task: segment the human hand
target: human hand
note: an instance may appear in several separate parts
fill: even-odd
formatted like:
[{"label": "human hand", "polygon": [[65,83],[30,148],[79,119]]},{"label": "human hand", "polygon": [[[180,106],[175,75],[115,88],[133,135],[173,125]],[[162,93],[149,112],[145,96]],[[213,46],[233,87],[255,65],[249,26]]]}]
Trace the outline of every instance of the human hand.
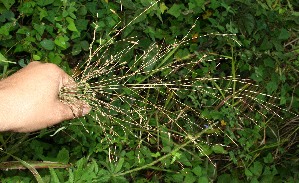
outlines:
[{"label": "human hand", "polygon": [[57,66],[53,64],[36,62],[35,61],[11,76],[5,79],[0,81],[0,131],[6,131],[27,132],[34,131],[54,125],[60,122],[87,114],[91,110],[90,106],[82,101],[77,100],[75,106],[81,106],[83,109],[78,109],[63,103],[59,99],[59,92],[62,86],[70,85],[71,87],[75,87],[75,83],[70,76]]}]

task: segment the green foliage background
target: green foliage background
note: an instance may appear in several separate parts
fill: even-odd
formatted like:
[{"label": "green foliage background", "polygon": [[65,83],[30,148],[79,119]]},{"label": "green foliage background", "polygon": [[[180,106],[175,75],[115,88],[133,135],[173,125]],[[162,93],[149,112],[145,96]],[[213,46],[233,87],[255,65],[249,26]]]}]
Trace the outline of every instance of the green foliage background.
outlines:
[{"label": "green foliage background", "polygon": [[[212,52],[223,55],[231,55],[236,61],[234,72],[245,78],[249,78],[259,85],[261,91],[281,99],[276,105],[283,109],[290,110],[298,114],[299,102],[299,55],[298,30],[299,24],[299,3],[289,0],[261,0],[257,1],[243,0],[217,0],[161,1],[140,16],[141,13],[155,1],[151,0],[86,1],[58,0],[31,0],[21,1],[1,0],[0,5],[0,66],[0,77],[4,78],[34,60],[57,64],[67,72],[71,74],[76,65],[84,62],[88,57],[90,44],[93,38],[94,26],[98,26],[93,50],[107,41],[132,19],[139,17],[117,37],[117,40],[135,36],[140,42],[138,49],[145,50],[151,42],[168,45],[184,37],[197,20],[196,27],[191,31],[192,36],[216,33],[236,34],[242,46],[231,47],[222,39],[214,36],[197,39],[187,46],[179,49],[173,57],[180,60],[195,52]],[[58,127],[31,134],[20,134],[6,133],[0,134],[1,152],[0,163],[14,160],[11,155],[18,157],[25,161],[51,161],[70,165],[70,168],[57,169],[58,164],[54,166],[37,164],[49,168],[37,170],[45,182],[89,182],[93,180],[97,182],[159,182],[271,182],[295,182],[299,179],[298,162],[298,118],[293,118],[286,112],[283,120],[272,118],[264,122],[262,129],[251,125],[237,132],[227,129],[226,133],[235,133],[238,146],[233,146],[228,138],[224,136],[222,143],[231,147],[224,149],[216,145],[206,148],[213,160],[217,162],[217,167],[212,166],[206,158],[199,159],[186,151],[171,152],[179,145],[171,141],[163,143],[164,148],[160,152],[152,143],[138,148],[139,142],[126,136],[114,138],[113,145],[117,147],[112,163],[108,157],[111,147],[99,126],[90,118],[72,121],[72,125],[53,136],[48,136],[55,132]],[[31,182],[36,178],[28,171],[10,170],[0,172],[1,182]],[[217,76],[223,76],[232,72],[232,63],[222,63],[217,70],[211,70],[212,65],[206,65],[199,76],[212,72]],[[226,116],[226,122],[234,119],[232,111],[215,111],[208,112],[207,118],[214,118],[218,115]],[[158,165],[147,165],[163,155],[171,154]],[[109,50],[113,54],[123,47],[117,45]],[[201,100],[193,93],[194,100],[192,106]],[[129,172],[130,170],[144,166],[142,170]]]}]

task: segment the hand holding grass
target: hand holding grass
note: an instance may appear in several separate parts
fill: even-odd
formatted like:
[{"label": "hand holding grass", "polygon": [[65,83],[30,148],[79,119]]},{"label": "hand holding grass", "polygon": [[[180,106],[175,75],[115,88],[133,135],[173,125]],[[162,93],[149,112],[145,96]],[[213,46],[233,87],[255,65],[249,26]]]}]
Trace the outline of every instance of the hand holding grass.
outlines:
[{"label": "hand holding grass", "polygon": [[77,100],[74,106],[81,106],[80,109],[61,102],[58,95],[61,87],[66,85],[75,86],[75,82],[62,70],[54,64],[45,64],[38,62],[31,62],[28,66],[22,69],[13,75],[1,81],[0,82],[0,131],[8,131],[27,132],[34,131],[54,125],[65,120],[71,119],[75,116],[78,117],[86,114],[90,111],[90,107],[82,101]]}]

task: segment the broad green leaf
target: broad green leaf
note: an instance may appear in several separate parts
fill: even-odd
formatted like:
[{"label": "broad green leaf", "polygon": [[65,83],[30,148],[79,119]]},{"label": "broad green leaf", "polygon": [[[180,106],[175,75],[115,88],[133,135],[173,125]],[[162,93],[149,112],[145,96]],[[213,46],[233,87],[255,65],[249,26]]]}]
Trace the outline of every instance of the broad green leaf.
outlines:
[{"label": "broad green leaf", "polygon": [[246,31],[249,33],[247,34],[251,34],[254,28],[254,22],[255,18],[250,14],[247,14],[246,16],[246,20],[242,20],[245,22]]},{"label": "broad green leaf", "polygon": [[217,0],[211,0],[211,3],[210,7],[214,10],[221,6],[221,1]]},{"label": "broad green leaf", "polygon": [[271,153],[267,153],[269,154],[267,156],[263,158],[265,163],[272,163],[274,161],[273,157]]},{"label": "broad green leaf", "polygon": [[68,176],[69,174],[69,178],[67,182],[68,183],[74,183],[74,174],[71,168],[70,167],[69,172]]},{"label": "broad green leaf", "polygon": [[44,40],[40,42],[41,45],[44,49],[49,50],[53,50],[55,46],[54,42],[52,40],[48,39],[44,39]]},{"label": "broad green leaf", "polygon": [[293,10],[292,15],[295,16],[299,17],[299,12],[298,11],[294,11]]},{"label": "broad green leaf", "polygon": [[284,51],[285,48],[284,47],[282,41],[278,39],[275,37],[274,38],[270,38],[272,39],[270,40],[273,44],[277,52],[278,51]]},{"label": "broad green leaf", "polygon": [[131,1],[133,0],[122,0],[121,2],[124,7],[130,9],[135,9],[136,7],[136,5]]},{"label": "broad green leaf", "polygon": [[85,16],[87,14],[87,10],[86,6],[81,6],[78,11],[78,14],[82,16]]},{"label": "broad green leaf", "polygon": [[248,169],[246,167],[245,171],[245,175],[248,177],[252,177],[253,176],[252,172]]},{"label": "broad green leaf", "polygon": [[190,172],[188,172],[185,177],[184,182],[188,183],[192,183],[196,181],[197,177],[196,177]]},{"label": "broad green leaf", "polygon": [[209,156],[212,152],[211,148],[210,147],[210,146],[203,144],[201,146],[200,144],[201,151],[199,153],[200,156]]},{"label": "broad green leaf", "polygon": [[263,81],[264,77],[265,73],[264,75],[265,71],[265,68],[261,66],[259,67],[255,67],[254,70],[255,68],[255,73],[252,74],[251,77],[253,80],[258,81]]},{"label": "broad green leaf", "polygon": [[67,39],[66,41],[65,37],[61,36],[59,36],[54,40],[56,41],[54,41],[56,45],[60,46],[62,48],[66,49],[67,47]]},{"label": "broad green leaf", "polygon": [[172,150],[170,146],[164,146],[161,151],[161,152],[165,152],[168,153],[172,151],[170,150]]},{"label": "broad green leaf", "polygon": [[71,40],[73,40],[80,37],[80,35],[81,35],[79,31],[74,31],[73,33],[72,31]]},{"label": "broad green leaf", "polygon": [[265,176],[260,176],[262,177],[258,179],[261,180],[256,182],[260,183],[272,183],[277,181],[277,177],[276,177],[273,175],[263,175]]},{"label": "broad green leaf", "polygon": [[188,166],[192,166],[192,164],[188,159],[184,153],[180,154],[180,155],[178,159],[179,159],[179,163],[180,161],[183,165]]},{"label": "broad green leaf", "polygon": [[232,179],[232,175],[228,174],[223,174],[219,176],[218,176],[217,180],[218,179],[217,183],[231,183]]},{"label": "broad green leaf", "polygon": [[266,0],[266,4],[267,2],[268,7],[272,9],[272,4],[275,2],[272,0]]},{"label": "broad green leaf", "polygon": [[64,148],[60,150],[57,156],[57,160],[60,162],[67,163],[69,162],[69,151],[66,149]]},{"label": "broad green leaf", "polygon": [[72,17],[74,19],[76,19],[76,15],[72,13],[77,12],[77,8],[75,7],[76,3],[74,2],[70,2],[69,6],[67,10],[69,13],[71,18]]},{"label": "broad green leaf", "polygon": [[[136,18],[131,25],[141,22],[145,20],[146,20],[147,16],[142,10],[139,10],[135,12],[134,17],[136,17]],[[133,27],[132,27],[133,29],[135,28]]]},{"label": "broad green leaf", "polygon": [[40,22],[45,16],[46,18],[48,15],[47,11],[43,8],[38,7],[39,13]]},{"label": "broad green leaf", "polygon": [[78,31],[76,27],[73,19],[69,17],[66,18],[66,19],[69,24],[68,24],[67,28],[72,31],[77,32]]},{"label": "broad green leaf", "polygon": [[38,34],[42,36],[44,32],[45,28],[46,27],[42,24],[38,24],[34,23],[33,25],[34,29],[38,32]]},{"label": "broad green leaf", "polygon": [[61,56],[53,52],[50,52],[48,56],[50,62],[55,64],[58,65],[62,62],[62,60]]},{"label": "broad green leaf", "polygon": [[[1,14],[7,11],[7,10],[3,4],[0,3],[0,14]],[[0,16],[1,16],[1,15]]]},{"label": "broad green leaf", "polygon": [[92,182],[93,179],[96,178],[96,173],[95,169],[96,169],[94,162],[94,160],[92,163],[88,163],[81,173],[81,174],[80,178],[78,182]]},{"label": "broad green leaf", "polygon": [[66,16],[70,15],[69,14],[67,10],[63,10],[62,15],[62,17],[64,17],[71,18]]},{"label": "broad green leaf", "polygon": [[7,10],[9,10],[11,7],[15,2],[15,0],[1,0],[1,1],[4,5]]},{"label": "broad green leaf", "polygon": [[84,30],[87,30],[88,20],[82,19],[76,19],[75,22],[77,30],[80,32]]},{"label": "broad green leaf", "polygon": [[122,168],[124,162],[124,158],[122,158],[124,157],[120,158],[114,171],[114,173],[115,173],[119,172]]},{"label": "broad green leaf", "polygon": [[188,5],[188,9],[191,10],[197,8],[196,3],[194,2],[189,2]]},{"label": "broad green leaf", "polygon": [[206,2],[206,0],[194,0],[191,2],[195,3],[198,7],[202,7]]},{"label": "broad green leaf", "polygon": [[[97,2],[93,1],[95,2],[87,2],[85,6],[90,13],[94,15],[96,15],[97,10],[96,6],[97,8]],[[123,1],[122,2],[123,4]]]},{"label": "broad green leaf", "polygon": [[277,91],[278,85],[277,81],[272,81],[272,80],[266,84],[266,87],[268,94],[272,94],[276,89]]},{"label": "broad green leaf", "polygon": [[77,169],[76,170],[80,172],[83,170],[84,166],[84,164],[88,161],[84,158],[82,158],[76,162],[76,165]]},{"label": "broad green leaf", "polygon": [[151,156],[155,158],[160,157],[161,156],[160,152],[155,152],[157,153],[151,153]]},{"label": "broad green leaf", "polygon": [[249,168],[250,169],[250,173],[251,172],[256,176],[260,176],[262,174],[263,166],[259,161],[256,161],[252,164],[254,165]]},{"label": "broad green leaf", "polygon": [[251,15],[253,14],[248,13],[246,14],[241,16],[239,19],[238,23],[241,29],[243,29],[249,34],[251,34],[253,31],[255,27],[255,17]]},{"label": "broad green leaf", "polygon": [[49,168],[49,169],[51,176],[51,182],[57,183],[61,183],[60,182],[55,170],[53,168]]},{"label": "broad green leaf", "polygon": [[7,21],[11,21],[14,17],[15,15],[12,11],[4,10],[4,11],[2,14],[0,11],[1,16],[0,14],[0,22],[5,22],[7,19]]},{"label": "broad green leaf", "polygon": [[260,45],[260,49],[263,50],[270,50],[273,46],[273,45],[269,40],[267,37],[264,37],[262,44]]},{"label": "broad green leaf", "polygon": [[203,174],[202,169],[199,165],[197,166],[196,167],[192,169],[192,171],[195,175],[199,177]]},{"label": "broad green leaf", "polygon": [[168,8],[163,1],[161,4],[160,2],[160,10],[162,14],[167,10],[168,10]]},{"label": "broad green leaf", "polygon": [[81,47],[84,51],[88,51],[89,49],[89,45],[90,47],[89,43],[85,40],[80,42]]},{"label": "broad green leaf", "polygon": [[113,182],[112,180],[112,182],[126,183],[128,183],[128,180],[123,176],[118,176],[116,177],[112,177]]},{"label": "broad green leaf", "polygon": [[33,55],[33,59],[36,61],[38,61],[42,58],[38,55]]},{"label": "broad green leaf", "polygon": [[155,1],[153,0],[140,0],[140,2],[143,6],[148,7],[153,3],[155,3]]},{"label": "broad green leaf", "polygon": [[0,35],[9,36],[10,36],[10,33],[11,29],[14,25],[13,24],[9,22],[10,23],[7,23],[1,26],[0,29]]},{"label": "broad green leaf", "polygon": [[224,146],[218,145],[213,145],[212,148],[213,151],[218,154],[227,154],[228,152],[222,147]]},{"label": "broad green leaf", "polygon": [[264,61],[263,61],[265,66],[269,67],[274,69],[275,67],[275,62],[272,58],[268,57],[269,58],[264,59]]},{"label": "broad green leaf", "polygon": [[176,173],[178,174],[173,174],[172,177],[174,181],[175,179],[175,182],[185,182],[183,181],[184,177],[182,173]]},{"label": "broad green leaf", "polygon": [[108,24],[111,28],[115,26],[118,22],[117,22],[111,17],[107,17]]},{"label": "broad green leaf", "polygon": [[290,36],[290,35],[289,31],[283,28],[280,30],[280,33],[278,39],[283,40],[287,40]]},{"label": "broad green leaf", "polygon": [[27,62],[26,64],[24,59],[20,59],[18,62],[19,65],[24,68],[25,67],[27,66]]},{"label": "broad green leaf", "polygon": [[55,0],[38,0],[36,3],[40,6],[42,7],[45,6],[52,4],[54,1]]},{"label": "broad green leaf", "polygon": [[170,164],[173,164],[176,160],[180,158],[181,154],[180,152],[174,152],[173,155],[172,159]]},{"label": "broad green leaf", "polygon": [[184,49],[179,49],[175,54],[175,58],[179,60],[180,60],[188,58],[189,55],[190,57],[190,53],[188,49],[186,48]]},{"label": "broad green leaf", "polygon": [[82,48],[81,50],[81,44],[80,43],[76,43],[75,45],[74,43],[72,50],[72,54],[73,56],[77,55],[81,52]]},{"label": "broad green leaf", "polygon": [[34,7],[36,6],[36,3],[32,1],[27,1],[23,2],[19,8],[19,10],[22,14],[27,15],[32,15],[34,11]]},{"label": "broad green leaf", "polygon": [[209,183],[209,179],[205,176],[203,177],[199,177],[198,179],[198,183]]},{"label": "broad green leaf", "polygon": [[181,15],[182,5],[175,4],[166,12],[171,15],[172,15],[177,18]]},{"label": "broad green leaf", "polygon": [[105,174],[104,176],[98,177],[97,182],[103,182],[104,183],[109,182],[109,181],[111,177],[110,175]]}]

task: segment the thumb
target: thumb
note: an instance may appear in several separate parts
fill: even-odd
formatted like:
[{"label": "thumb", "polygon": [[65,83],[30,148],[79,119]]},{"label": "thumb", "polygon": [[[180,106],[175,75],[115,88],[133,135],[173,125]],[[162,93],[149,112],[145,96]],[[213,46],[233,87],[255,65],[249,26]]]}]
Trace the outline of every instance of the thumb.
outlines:
[{"label": "thumb", "polygon": [[85,102],[78,100],[76,102],[70,103],[63,102],[59,101],[57,107],[58,105],[57,109],[58,109],[60,114],[60,118],[59,120],[61,121],[73,119],[79,117],[85,116],[86,115],[91,111],[91,107],[87,104],[83,103]]},{"label": "thumb", "polygon": [[[91,111],[91,107],[85,102],[76,98],[76,97],[65,95],[65,96],[61,98],[65,98],[65,100],[59,100],[57,106],[59,106],[59,108],[58,109],[61,115],[60,116],[61,120],[67,120],[72,119],[83,116],[87,114]],[[60,90],[63,86],[67,93],[74,94],[76,94],[77,90],[77,83],[74,81],[75,80],[65,73],[63,73],[60,88]]]}]

